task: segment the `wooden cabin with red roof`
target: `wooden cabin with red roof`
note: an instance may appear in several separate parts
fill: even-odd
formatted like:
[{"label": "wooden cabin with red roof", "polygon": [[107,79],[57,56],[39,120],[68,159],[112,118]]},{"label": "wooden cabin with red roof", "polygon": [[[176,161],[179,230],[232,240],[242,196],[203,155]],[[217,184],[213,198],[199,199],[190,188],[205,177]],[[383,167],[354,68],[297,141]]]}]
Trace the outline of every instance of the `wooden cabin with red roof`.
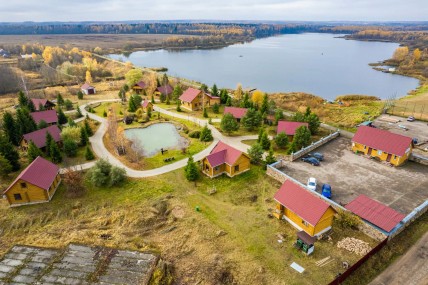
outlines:
[{"label": "wooden cabin with red roof", "polygon": [[360,126],[352,139],[352,151],[357,153],[360,152],[383,161],[386,161],[395,166],[402,165],[410,156],[412,152],[413,146],[412,138],[397,134],[392,133],[388,131],[366,126]]},{"label": "wooden cabin with red roof", "polygon": [[362,194],[355,199],[348,203],[345,208],[357,215],[365,221],[375,226],[379,229],[385,234],[389,235],[392,230],[405,218],[405,215],[396,211],[393,209],[385,205]]},{"label": "wooden cabin with red roof", "polygon": [[148,112],[149,108],[151,112],[152,110],[153,112],[153,104],[149,101],[146,99],[141,103],[141,106],[143,110],[143,111]]},{"label": "wooden cabin with red roof", "polygon": [[57,110],[45,110],[47,111],[34,112],[30,113],[31,116],[34,120],[37,125],[42,121],[45,121],[49,126],[52,125],[56,125],[58,122],[58,117],[56,111]]},{"label": "wooden cabin with red roof", "polygon": [[292,141],[294,137],[296,131],[299,127],[304,126],[308,128],[308,123],[304,122],[298,122],[282,121],[278,121],[277,132],[277,134],[284,132],[288,137],[290,142],[291,141]]},{"label": "wooden cabin with red roof", "polygon": [[147,86],[145,82],[141,80],[142,81],[137,82],[132,88],[134,92],[134,93],[139,94],[143,93],[143,92],[146,88]]},{"label": "wooden cabin with red roof", "polygon": [[244,117],[248,110],[247,108],[233,107],[225,107],[224,112],[224,114],[230,114],[239,122]]},{"label": "wooden cabin with red roof", "polygon": [[57,125],[53,125],[46,128],[41,129],[27,134],[24,134],[22,139],[20,143],[20,147],[24,150],[27,150],[29,142],[31,141],[40,149],[42,149],[46,147],[46,136],[48,132],[50,133],[54,141],[58,144],[61,142],[61,132]]},{"label": "wooden cabin with red roof", "polygon": [[60,174],[60,168],[56,165],[45,159],[39,156],[25,169],[20,174],[8,188],[3,193],[5,196],[11,207],[41,203],[48,202],[52,199],[61,181]]},{"label": "wooden cabin with red roof", "polygon": [[162,86],[158,87],[157,87],[154,93],[157,96],[163,95],[167,96],[171,95],[173,91],[173,87],[169,84],[165,85]]},{"label": "wooden cabin with red roof", "polygon": [[231,177],[242,173],[250,169],[250,159],[247,154],[236,149],[220,141],[219,141],[209,155],[205,157],[202,161],[203,173],[212,178],[225,174]]},{"label": "wooden cabin with red roof", "polygon": [[190,87],[178,98],[181,102],[181,107],[182,107],[188,110],[193,111],[199,110],[205,107],[211,106],[215,104],[215,103],[220,104],[220,97],[214,96],[205,92],[201,90]]},{"label": "wooden cabin with red roof", "polygon": [[287,179],[274,196],[275,201],[278,202],[274,215],[279,219],[283,219],[289,222],[293,226],[300,231],[304,231],[311,236],[317,236],[331,229],[331,228],[336,211],[332,206],[303,187]]},{"label": "wooden cabin with red roof", "polygon": [[46,99],[42,99],[32,98],[31,100],[35,108],[35,111],[52,110],[55,108],[56,104]]}]

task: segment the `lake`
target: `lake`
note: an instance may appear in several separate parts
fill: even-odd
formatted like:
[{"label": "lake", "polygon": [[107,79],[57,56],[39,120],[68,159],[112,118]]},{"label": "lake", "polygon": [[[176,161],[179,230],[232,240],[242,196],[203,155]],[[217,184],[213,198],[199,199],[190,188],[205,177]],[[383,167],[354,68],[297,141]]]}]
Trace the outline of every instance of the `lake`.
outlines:
[{"label": "lake", "polygon": [[157,123],[145,128],[125,129],[125,137],[133,142],[132,147],[144,154],[147,158],[155,155],[163,149],[176,149],[187,145],[187,140],[180,135],[177,130],[175,125],[170,123]]},{"label": "lake", "polygon": [[419,83],[418,79],[373,70],[368,64],[390,58],[398,45],[394,43],[354,41],[336,37],[340,35],[313,33],[304,34],[290,34],[255,40],[249,43],[232,45],[221,49],[168,51],[164,50],[134,52],[127,58],[122,55],[110,55],[110,58],[128,60],[138,66],[149,67],[167,67],[169,75],[185,78],[201,82],[211,86],[215,83],[221,88],[236,88],[237,83],[241,83],[243,87],[256,88],[266,92],[308,92],[332,101],[337,95],[350,94],[374,95],[384,99],[392,96],[401,97],[417,87]]}]

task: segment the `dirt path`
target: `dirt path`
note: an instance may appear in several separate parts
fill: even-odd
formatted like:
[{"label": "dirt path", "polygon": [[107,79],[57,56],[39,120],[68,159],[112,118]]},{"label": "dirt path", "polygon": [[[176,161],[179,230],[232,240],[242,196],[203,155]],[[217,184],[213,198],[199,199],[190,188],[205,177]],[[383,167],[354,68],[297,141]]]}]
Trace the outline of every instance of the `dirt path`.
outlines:
[{"label": "dirt path", "polygon": [[409,249],[405,255],[401,257],[390,266],[368,285],[400,285],[404,284],[409,285],[428,285],[428,231],[418,242]]}]

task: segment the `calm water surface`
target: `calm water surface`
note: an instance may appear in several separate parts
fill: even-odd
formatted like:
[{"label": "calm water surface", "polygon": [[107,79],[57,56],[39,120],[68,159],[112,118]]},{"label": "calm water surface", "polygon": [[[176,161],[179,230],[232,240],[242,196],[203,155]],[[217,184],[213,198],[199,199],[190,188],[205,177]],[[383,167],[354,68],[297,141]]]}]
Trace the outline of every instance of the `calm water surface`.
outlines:
[{"label": "calm water surface", "polygon": [[163,50],[134,52],[127,59],[122,55],[109,55],[115,59],[129,60],[138,66],[151,67],[167,67],[170,75],[186,78],[202,82],[210,86],[215,83],[220,87],[235,88],[238,82],[245,87],[257,88],[267,92],[287,92],[298,91],[311,93],[332,100],[338,95],[349,94],[358,94],[373,95],[383,98],[387,98],[393,95],[400,97],[418,86],[418,79],[374,71],[368,64],[386,59],[391,57],[398,44],[392,43],[354,41],[343,39],[331,34],[306,33],[308,34],[284,35],[256,40],[250,43],[240,44],[213,50],[197,50],[171,51]]},{"label": "calm water surface", "polygon": [[137,149],[142,152],[145,156],[150,157],[160,152],[161,148],[166,149],[179,148],[186,145],[187,141],[182,137],[181,137],[176,128],[175,125],[168,123],[159,123],[150,126],[146,128],[141,128],[129,129],[125,130],[125,137],[133,142],[133,147]]}]

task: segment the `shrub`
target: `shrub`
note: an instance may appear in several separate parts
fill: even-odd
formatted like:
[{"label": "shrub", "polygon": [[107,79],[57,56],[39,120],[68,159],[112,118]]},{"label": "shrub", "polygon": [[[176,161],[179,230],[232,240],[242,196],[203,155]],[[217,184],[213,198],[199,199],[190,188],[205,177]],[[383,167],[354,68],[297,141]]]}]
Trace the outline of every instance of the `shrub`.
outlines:
[{"label": "shrub", "polygon": [[78,145],[77,144],[75,141],[69,138],[63,141],[63,147],[65,154],[69,157],[75,157],[77,154]]},{"label": "shrub", "polygon": [[211,130],[206,126],[204,126],[201,131],[200,134],[199,139],[204,142],[208,142],[213,140],[213,138]]},{"label": "shrub", "polygon": [[261,163],[263,155],[263,150],[262,146],[258,143],[254,143],[248,150],[248,154],[252,163],[255,164]]},{"label": "shrub", "polygon": [[362,222],[360,218],[349,211],[339,210],[338,215],[337,213],[335,222],[341,227],[344,228],[348,228],[357,229],[358,227]]},{"label": "shrub", "polygon": [[287,147],[288,143],[288,136],[284,133],[286,132],[280,132],[275,138],[275,142],[276,144],[279,148],[284,149]]},{"label": "shrub", "polygon": [[200,138],[200,131],[193,131],[189,132],[188,136],[191,138]]},{"label": "shrub", "polygon": [[75,143],[79,143],[81,138],[81,135],[80,128],[76,126],[70,126],[63,128],[63,129],[61,133],[61,137],[63,141],[70,139],[74,141]]},{"label": "shrub", "polygon": [[126,180],[126,173],[125,169],[120,168],[111,165],[108,161],[104,159],[99,159],[96,163],[94,167],[88,172],[88,179],[91,184],[97,187],[108,186],[118,185]]},{"label": "shrub", "polygon": [[110,186],[114,186],[122,184],[125,181],[126,177],[126,170],[123,168],[121,168],[114,166],[111,168],[110,175]]},{"label": "shrub", "polygon": [[93,160],[95,158],[93,153],[90,147],[88,146],[86,147],[85,156],[86,160]]}]

